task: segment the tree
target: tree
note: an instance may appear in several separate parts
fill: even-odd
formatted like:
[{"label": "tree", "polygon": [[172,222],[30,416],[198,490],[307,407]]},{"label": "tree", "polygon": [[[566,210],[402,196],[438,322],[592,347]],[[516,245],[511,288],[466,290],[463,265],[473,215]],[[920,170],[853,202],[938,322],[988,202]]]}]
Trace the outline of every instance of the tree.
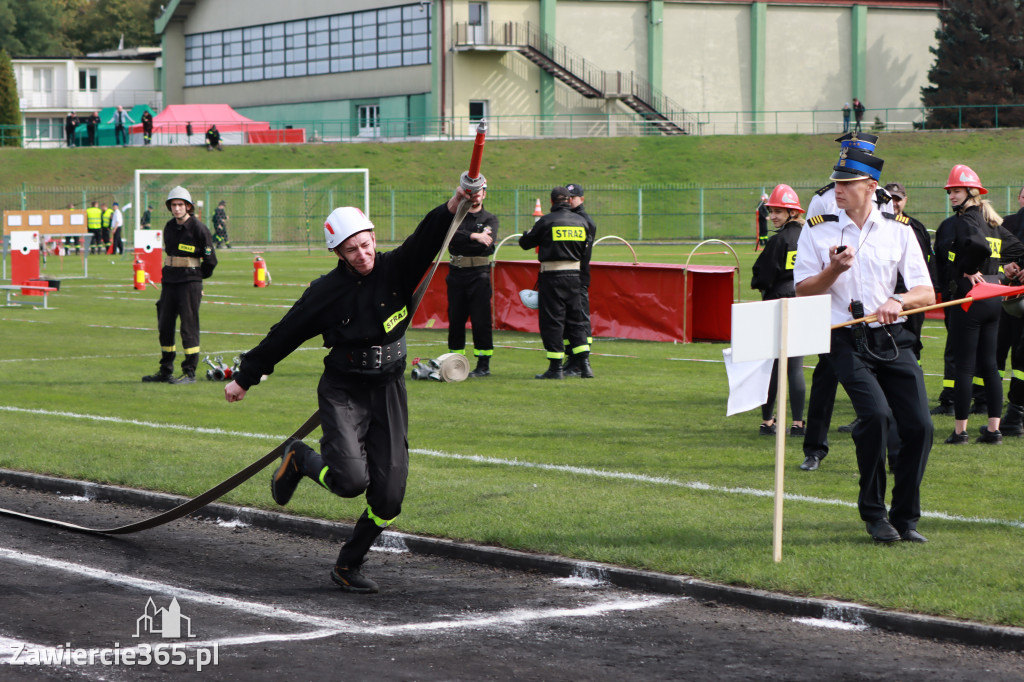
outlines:
[{"label": "tree", "polygon": [[0,146],[21,146],[21,114],[17,89],[17,85],[11,60],[7,50],[0,47],[0,127]]},{"label": "tree", "polygon": [[[66,31],[69,42],[77,47],[77,52],[86,53],[116,49],[121,42],[122,36],[124,47],[155,46],[161,42],[154,33],[154,24],[153,3],[149,0],[94,0],[83,7],[79,6],[75,10],[78,15],[74,22],[68,24]],[[159,12],[159,4],[155,10]]]},{"label": "tree", "polygon": [[[981,105],[1024,104],[1024,0],[946,0],[945,6],[940,12],[940,26],[936,31],[937,45],[929,50],[937,56],[928,79],[934,85],[922,88],[922,101],[929,109],[927,126],[939,128],[952,127],[1024,126],[1024,106],[1014,107],[976,106]],[[973,108],[958,109],[965,105]]]},{"label": "tree", "polygon": [[38,56],[59,54],[62,50],[61,40],[59,7],[56,0],[0,0],[0,47],[17,56]]}]

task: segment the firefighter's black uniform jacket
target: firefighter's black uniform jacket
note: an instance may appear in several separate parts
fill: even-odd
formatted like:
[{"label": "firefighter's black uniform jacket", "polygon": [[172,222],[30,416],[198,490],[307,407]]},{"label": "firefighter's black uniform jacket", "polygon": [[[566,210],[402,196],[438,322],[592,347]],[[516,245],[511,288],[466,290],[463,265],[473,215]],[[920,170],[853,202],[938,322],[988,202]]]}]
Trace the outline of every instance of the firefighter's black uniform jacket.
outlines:
[{"label": "firefighter's black uniform jacket", "polygon": [[539,325],[543,344],[549,360],[564,358],[563,328],[572,353],[589,352],[586,323],[583,313],[581,295],[580,262],[584,259],[587,250],[588,220],[565,204],[561,204],[536,221],[529,231],[520,237],[519,244],[524,249],[539,247],[538,258],[541,264],[541,272],[538,282],[539,304]]},{"label": "firefighter's black uniform jacket", "polygon": [[[493,352],[493,341],[491,311],[492,293],[488,257],[493,254],[498,240],[499,222],[497,217],[482,209],[475,213],[468,213],[451,240],[449,251],[452,257],[449,264],[449,272],[446,278],[449,322],[448,347],[450,351],[462,351],[465,347],[465,328],[467,320],[472,324],[474,351],[475,356],[490,356]],[[489,246],[471,238],[471,234],[480,233],[489,227],[493,241]]]},{"label": "firefighter's black uniform jacket", "polygon": [[[182,364],[183,373],[190,376],[195,375],[200,347],[199,309],[203,290],[202,281],[212,275],[217,264],[217,259],[212,246],[212,239],[208,228],[194,216],[190,215],[186,221],[179,225],[175,219],[169,220],[164,227],[163,236],[164,262],[160,297],[157,304],[159,338],[162,350],[160,372],[164,374],[172,374],[176,351],[174,336],[176,321],[180,320],[180,328],[185,358]],[[198,265],[181,265],[177,258],[188,258]]]},{"label": "firefighter's black uniform jacket", "polygon": [[368,505],[339,554],[338,565],[359,566],[378,534],[400,513],[408,472],[408,410],[404,378],[405,360],[404,335],[414,313],[410,308],[415,288],[440,250],[453,216],[444,204],[430,211],[411,236],[391,252],[376,254],[374,267],[365,277],[353,271],[343,259],[333,271],[314,281],[295,304],[256,347],[244,355],[234,380],[244,389],[251,387],[303,342],[319,334],[331,351],[324,360],[325,368],[317,390],[322,424],[321,453],[311,452],[304,457],[303,472],[341,497],[355,497],[365,492]]},{"label": "firefighter's black uniform jacket", "polygon": [[793,270],[796,258],[797,244],[803,226],[795,220],[785,223],[769,240],[753,265],[751,288],[762,291],[762,300],[773,300],[781,298],[795,297],[795,287],[793,279]]}]

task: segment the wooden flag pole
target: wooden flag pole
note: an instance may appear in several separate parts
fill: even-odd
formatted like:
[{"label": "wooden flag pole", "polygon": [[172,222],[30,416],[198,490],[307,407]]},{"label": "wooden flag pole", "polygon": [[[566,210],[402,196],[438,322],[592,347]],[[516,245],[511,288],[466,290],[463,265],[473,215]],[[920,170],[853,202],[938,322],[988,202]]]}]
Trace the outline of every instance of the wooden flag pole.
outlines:
[{"label": "wooden flag pole", "polygon": [[780,308],[780,336],[777,372],[778,387],[776,401],[775,482],[774,501],[773,542],[773,559],[777,563],[782,561],[782,538],[784,483],[784,462],[786,435],[788,379],[788,351],[789,299],[782,297]]}]

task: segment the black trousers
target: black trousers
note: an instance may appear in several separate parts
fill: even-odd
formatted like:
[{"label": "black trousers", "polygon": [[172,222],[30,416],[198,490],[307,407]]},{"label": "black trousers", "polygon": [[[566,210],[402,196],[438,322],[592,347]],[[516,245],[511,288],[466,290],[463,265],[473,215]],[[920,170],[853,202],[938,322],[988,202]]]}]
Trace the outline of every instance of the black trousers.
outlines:
[{"label": "black trousers", "polygon": [[114,232],[113,237],[113,253],[119,255],[123,254],[124,250],[124,245],[122,237],[122,227],[118,227]]},{"label": "black trousers", "polygon": [[999,316],[1002,311],[1001,299],[993,298],[974,302],[966,312],[957,306],[945,309],[950,320],[949,337],[952,341],[952,350],[955,361],[954,411],[955,419],[967,419],[970,415],[975,376],[981,377],[984,383],[988,417],[999,417],[1002,412],[1002,383],[996,362],[996,356]]},{"label": "black trousers", "polygon": [[538,279],[539,311],[538,320],[542,342],[549,360],[564,358],[563,334],[569,341],[568,347],[573,353],[589,351],[582,307],[580,277],[578,271],[555,271],[540,274]]},{"label": "black trousers", "polygon": [[382,385],[354,383],[329,370],[322,376],[318,386],[318,399],[322,422],[321,453],[307,457],[304,472],[336,495],[349,499],[366,493],[367,507],[339,554],[338,565],[352,567],[361,564],[375,540],[400,513],[405,493],[409,467],[407,394],[403,376]]},{"label": "black trousers", "polygon": [[829,452],[828,431],[830,426],[838,384],[837,379],[828,354],[820,354],[818,362],[813,372],[807,407],[807,416],[803,449],[805,456],[815,456],[820,460],[825,458]]},{"label": "black trousers", "polygon": [[1008,401],[1018,406],[1024,406],[1024,318],[1018,318],[1010,315],[1003,311],[1000,317],[996,356],[997,367],[1001,370],[1005,368],[1007,356],[1009,355],[1011,368],[1011,377],[1007,397]]},{"label": "black trousers", "polygon": [[[928,408],[923,373],[913,354],[914,336],[900,325],[890,325],[889,329],[899,350],[897,357],[890,361],[880,360],[856,349],[853,331],[846,328],[832,331],[830,357],[837,376],[851,398],[859,420],[852,433],[856,447],[859,473],[858,509],[861,517],[866,523],[887,517],[900,532],[915,528],[920,517],[920,486],[932,444],[933,427]],[[893,466],[894,483],[890,508],[886,513],[886,448],[892,423],[897,427],[901,444]],[[888,358],[892,355],[892,346],[883,328],[868,330],[868,343],[877,355]]]},{"label": "black trousers", "polygon": [[[788,393],[791,411],[790,420],[795,421],[803,421],[806,390],[803,368],[803,357],[797,356],[788,358],[787,365],[787,379],[789,387]],[[769,386],[768,398],[766,403],[762,406],[762,419],[766,421],[773,418],[778,388],[778,379],[779,363],[777,359],[773,365]],[[777,428],[786,428],[784,424],[780,424]]]},{"label": "black trousers", "polygon": [[449,328],[448,335],[448,350],[453,351],[462,351],[466,344],[466,323],[471,321],[474,354],[478,356],[493,354],[492,311],[492,294],[489,265],[467,268],[451,268],[446,278]]},{"label": "black trousers", "polygon": [[192,281],[180,283],[168,283],[164,281],[161,287],[160,297],[156,305],[157,309],[159,341],[162,349],[161,372],[170,374],[173,370],[176,323],[180,320],[180,331],[185,358],[181,365],[183,373],[194,376],[198,363],[200,329],[199,324],[199,310],[203,289],[201,281]]}]

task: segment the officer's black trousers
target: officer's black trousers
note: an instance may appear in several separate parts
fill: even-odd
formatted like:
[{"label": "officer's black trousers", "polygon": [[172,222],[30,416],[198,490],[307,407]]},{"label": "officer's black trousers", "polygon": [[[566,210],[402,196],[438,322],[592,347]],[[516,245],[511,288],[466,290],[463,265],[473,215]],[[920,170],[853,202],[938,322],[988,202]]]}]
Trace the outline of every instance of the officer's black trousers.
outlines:
[{"label": "officer's black trousers", "polygon": [[575,351],[589,350],[582,306],[580,277],[578,271],[554,271],[540,274],[538,281],[539,307],[538,321],[542,342],[547,354],[548,359],[560,359],[564,357],[563,335],[569,340],[569,349]]},{"label": "officer's black trousers", "polygon": [[[838,378],[851,398],[859,420],[852,433],[857,450],[860,490],[858,505],[861,518],[867,522],[887,517],[900,532],[915,528],[920,516],[920,485],[932,445],[933,427],[929,412],[922,371],[913,354],[914,336],[899,324],[888,326],[900,352],[893,361],[879,360],[855,349],[854,332],[847,328],[832,331],[830,358]],[[893,421],[897,428],[901,444],[893,466],[894,483],[890,509],[887,516],[885,503],[886,483],[886,446]],[[876,354],[883,357],[891,357],[893,349],[884,329],[868,329],[868,341]]]},{"label": "officer's black trousers", "polygon": [[176,322],[180,319],[180,331],[185,358],[182,364],[182,369],[185,374],[194,375],[198,364],[198,355],[200,346],[199,309],[203,290],[202,281],[191,281],[180,283],[163,283],[157,305],[159,342],[164,352],[161,368],[162,373],[170,373],[174,370],[172,366],[165,367],[163,363],[168,361],[173,364],[174,357],[171,353],[175,350],[175,334]]},{"label": "officer's black trousers", "polygon": [[400,514],[408,473],[408,415],[406,389],[403,376],[382,385],[356,383],[328,370],[321,378],[318,387],[318,399],[322,422],[321,454],[308,457],[303,471],[336,495],[347,498],[355,497],[365,492],[368,507],[340,552],[338,564],[344,566],[358,566],[386,525]]},{"label": "officer's black trousers", "polygon": [[446,278],[448,302],[448,318],[449,322],[448,347],[451,351],[464,350],[466,342],[466,322],[471,321],[474,350],[476,355],[490,355],[493,350],[492,318],[491,305],[492,295],[489,265],[469,268],[451,268]]}]

